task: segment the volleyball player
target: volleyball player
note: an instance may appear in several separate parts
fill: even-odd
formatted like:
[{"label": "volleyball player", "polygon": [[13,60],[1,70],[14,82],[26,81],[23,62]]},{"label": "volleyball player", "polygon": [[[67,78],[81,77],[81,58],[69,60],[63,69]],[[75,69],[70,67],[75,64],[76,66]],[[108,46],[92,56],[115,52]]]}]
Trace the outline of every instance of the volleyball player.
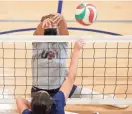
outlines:
[{"label": "volleyball player", "polygon": [[[68,57],[68,43],[66,42],[39,42],[37,43],[33,43],[33,58],[32,62],[33,80],[33,86],[31,92],[31,96],[33,97],[40,91],[47,91],[52,97],[59,91],[62,84],[66,78],[66,77],[68,74],[68,72],[66,66],[66,60]],[[36,29],[34,33],[34,35],[69,35],[68,29],[67,28],[67,24],[63,16],[59,14],[49,14],[51,15],[43,16],[40,23]],[[83,88],[80,86],[73,85],[72,92],[70,92],[75,94],[70,94],[69,97],[76,97],[78,98],[82,96],[82,97],[93,98],[102,98],[103,95],[102,94],[98,94],[90,89],[86,88]],[[128,106],[126,105],[112,105],[120,108],[124,108]],[[113,98],[113,95],[104,95],[104,97]]]},{"label": "volleyball player", "polygon": [[19,114],[65,114],[64,109],[64,108],[66,104],[66,100],[68,99],[69,95],[73,93],[72,90],[73,86],[76,76],[77,69],[79,56],[79,53],[84,44],[84,41],[82,40],[80,40],[75,43],[74,48],[72,55],[72,57],[69,70],[67,77],[63,83],[62,82],[61,86],[58,91],[55,95],[51,97],[51,96],[48,92],[43,90],[38,92],[37,93],[33,98],[31,101],[31,104],[28,100],[21,98],[17,98],[16,101],[17,107]]}]

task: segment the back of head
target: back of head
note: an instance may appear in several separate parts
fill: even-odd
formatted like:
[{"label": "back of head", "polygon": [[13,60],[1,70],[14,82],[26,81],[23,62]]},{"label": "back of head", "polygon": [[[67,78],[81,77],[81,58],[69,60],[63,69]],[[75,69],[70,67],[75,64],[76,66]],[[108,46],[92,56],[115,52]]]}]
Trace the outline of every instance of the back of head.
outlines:
[{"label": "back of head", "polygon": [[51,114],[52,110],[51,112],[51,106],[52,108],[53,101],[49,94],[45,92],[39,92],[39,94],[38,92],[32,100],[31,103],[31,108],[32,114]]}]

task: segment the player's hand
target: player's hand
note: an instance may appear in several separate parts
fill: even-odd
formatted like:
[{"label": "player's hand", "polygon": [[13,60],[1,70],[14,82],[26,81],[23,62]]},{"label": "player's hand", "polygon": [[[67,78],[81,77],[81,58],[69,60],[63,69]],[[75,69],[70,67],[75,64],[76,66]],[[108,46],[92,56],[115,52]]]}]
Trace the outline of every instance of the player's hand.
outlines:
[{"label": "player's hand", "polygon": [[64,19],[62,15],[58,13],[56,14],[55,15],[52,19],[54,24],[59,25],[61,21],[65,20]]},{"label": "player's hand", "polygon": [[53,23],[52,19],[49,18],[45,19],[42,23],[42,28],[46,28],[44,29],[48,28],[51,28],[53,24]]},{"label": "player's hand", "polygon": [[86,43],[83,39],[79,39],[81,40],[77,40],[75,43],[74,48],[76,50],[81,50]]}]

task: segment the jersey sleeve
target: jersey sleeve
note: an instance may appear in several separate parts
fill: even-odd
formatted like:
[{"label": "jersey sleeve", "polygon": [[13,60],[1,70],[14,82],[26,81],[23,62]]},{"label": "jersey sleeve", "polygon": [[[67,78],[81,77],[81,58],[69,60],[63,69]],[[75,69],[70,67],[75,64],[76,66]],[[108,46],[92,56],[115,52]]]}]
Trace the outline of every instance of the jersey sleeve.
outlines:
[{"label": "jersey sleeve", "polygon": [[31,114],[31,111],[27,109],[26,109],[21,113],[24,114]]},{"label": "jersey sleeve", "polygon": [[66,105],[65,97],[63,92],[61,91],[57,92],[53,97],[54,101],[58,104],[64,106]]}]

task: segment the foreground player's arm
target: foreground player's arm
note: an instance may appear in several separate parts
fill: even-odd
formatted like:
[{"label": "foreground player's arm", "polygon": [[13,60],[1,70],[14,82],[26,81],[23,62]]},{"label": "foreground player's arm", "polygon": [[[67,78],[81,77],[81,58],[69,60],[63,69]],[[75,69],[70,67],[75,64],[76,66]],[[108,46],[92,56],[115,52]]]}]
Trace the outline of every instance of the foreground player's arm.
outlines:
[{"label": "foreground player's arm", "polygon": [[22,114],[25,109],[31,109],[30,102],[28,100],[21,98],[17,98],[16,101],[17,107],[17,111],[18,109],[19,114]]},{"label": "foreground player's arm", "polygon": [[72,89],[76,76],[78,63],[79,55],[79,53],[81,49],[84,44],[84,41],[83,40],[79,40],[79,41],[75,43],[74,48],[74,50],[72,54],[72,58],[70,64],[69,72],[67,78],[66,79],[62,85],[60,89],[60,92],[61,90],[64,94],[65,98],[65,100],[67,100]]},{"label": "foreground player's arm", "polygon": [[69,35],[68,28],[67,29],[67,24],[64,18],[61,14],[56,14],[53,18],[53,23],[56,23],[58,26],[59,34],[62,35]]}]

